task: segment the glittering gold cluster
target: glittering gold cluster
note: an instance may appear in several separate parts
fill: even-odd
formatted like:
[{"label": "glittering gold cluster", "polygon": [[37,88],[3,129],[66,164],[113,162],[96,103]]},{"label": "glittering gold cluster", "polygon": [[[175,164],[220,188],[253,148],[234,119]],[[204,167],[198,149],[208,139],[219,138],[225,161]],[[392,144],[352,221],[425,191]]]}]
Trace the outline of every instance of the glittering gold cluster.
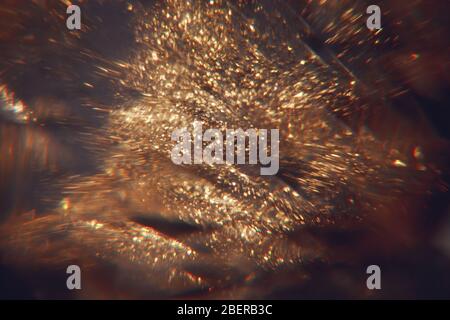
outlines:
[{"label": "glittering gold cluster", "polygon": [[[387,205],[416,180],[415,173],[428,171],[418,145],[412,157],[382,143],[364,126],[354,126],[343,120],[370,107],[361,97],[363,84],[348,70],[326,58],[309,43],[311,30],[292,25],[305,23],[297,13],[286,19],[288,7],[270,8],[263,2],[187,1],[171,0],[146,7],[128,4],[125,8],[134,16],[129,26],[136,40],[127,59],[107,61],[83,48],[78,55],[92,58],[98,77],[115,81],[120,102],[113,105],[95,103],[86,93],[83,101],[104,122],[98,126],[85,123],[62,107],[46,113],[36,112],[26,125],[42,124],[51,116],[66,124],[73,120],[82,125],[80,141],[95,154],[100,164],[94,173],[66,176],[53,181],[61,190],[60,204],[49,213],[24,222],[20,219],[5,234],[3,241],[11,250],[31,249],[39,261],[70,262],[74,257],[91,262],[106,261],[117,266],[151,292],[180,293],[195,289],[210,290],[250,282],[261,272],[276,272],[280,268],[301,268],[308,260],[323,256],[320,250],[309,250],[307,246],[290,238],[307,226],[339,226],[342,221],[357,222]],[[280,172],[275,176],[260,176],[256,165],[194,165],[176,166],[170,161],[171,134],[176,128],[189,127],[195,121],[203,121],[203,128],[278,128],[280,132]],[[367,42],[377,37],[364,29],[334,30],[332,24],[324,27],[332,35],[326,43],[345,42],[345,36],[359,37],[363,31],[368,33]],[[1,86],[2,112],[19,113],[24,120],[22,104],[12,104]],[[361,11],[344,11],[343,19],[348,22],[361,21]],[[84,82],[83,86],[88,92],[97,90],[96,83]],[[2,156],[8,152],[3,140],[0,144]],[[133,94],[124,94],[124,88],[133,90]],[[74,39],[65,39],[74,48]],[[50,102],[45,107],[51,109],[55,102]],[[342,56],[352,54],[344,49]],[[310,6],[321,6],[318,1]]]}]

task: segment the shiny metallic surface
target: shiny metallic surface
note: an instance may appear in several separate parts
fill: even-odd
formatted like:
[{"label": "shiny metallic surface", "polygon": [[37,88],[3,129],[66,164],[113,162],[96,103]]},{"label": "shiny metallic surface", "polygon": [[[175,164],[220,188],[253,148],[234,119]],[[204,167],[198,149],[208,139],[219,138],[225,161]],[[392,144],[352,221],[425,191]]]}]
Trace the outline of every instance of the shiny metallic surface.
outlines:
[{"label": "shiny metallic surface", "polygon": [[[16,280],[2,279],[2,296],[45,298],[290,298],[305,297],[344,298],[450,296],[450,282],[441,281],[449,267],[448,230],[442,227],[448,214],[448,174],[449,136],[446,128],[448,101],[448,27],[436,11],[440,1],[379,1],[383,11],[383,30],[371,31],[365,27],[367,1],[82,1],[82,30],[70,31],[65,28],[65,1],[7,1],[0,5],[0,166],[1,216],[0,247],[2,272]],[[170,159],[172,131],[201,120],[204,128],[278,128],[280,132],[280,170],[276,176],[260,176],[258,165],[174,165]],[[379,262],[386,271],[384,295],[365,289],[365,266]],[[75,293],[65,291],[65,267],[76,263],[83,269],[83,290]]]}]

